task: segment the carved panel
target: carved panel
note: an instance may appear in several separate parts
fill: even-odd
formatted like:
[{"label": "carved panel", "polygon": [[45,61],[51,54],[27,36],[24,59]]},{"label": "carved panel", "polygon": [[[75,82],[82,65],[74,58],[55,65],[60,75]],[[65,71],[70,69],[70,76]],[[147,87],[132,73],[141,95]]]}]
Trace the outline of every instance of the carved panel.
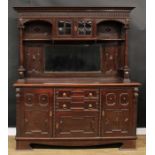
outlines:
[{"label": "carved panel", "polygon": [[116,104],[117,100],[117,98],[116,93],[107,93],[106,96],[106,104],[109,106],[114,106]]},{"label": "carved panel", "polygon": [[111,43],[107,43],[107,44],[103,46],[103,60],[104,66],[103,64],[103,69],[106,74],[110,74],[116,72],[118,69],[118,58],[119,48],[119,44],[118,42],[115,42]]},{"label": "carved panel", "polygon": [[49,136],[49,116],[48,111],[36,110],[26,110],[24,114],[24,126],[23,130],[24,129],[23,133],[25,136],[29,136],[33,137],[37,136],[41,137],[45,137]]},{"label": "carved panel", "polygon": [[129,104],[129,94],[127,93],[121,93],[119,96],[119,101],[120,99],[119,103],[124,106]]},{"label": "carved panel", "polygon": [[48,106],[49,102],[49,98],[48,94],[40,94],[39,97],[39,102],[40,106]]},{"label": "carved panel", "polygon": [[40,74],[43,70],[43,49],[40,47],[27,47],[25,51],[26,57],[26,64],[27,74],[30,76],[34,76]]},{"label": "carved panel", "polygon": [[30,107],[34,105],[35,99],[35,97],[33,93],[26,93],[25,95],[24,93],[24,98],[25,106],[29,106],[27,107],[31,106]]},{"label": "carved panel", "polygon": [[104,111],[105,115],[104,113],[103,123],[102,121],[103,125],[102,131],[103,136],[116,136],[125,135],[129,134],[130,124],[129,122],[131,121],[129,115],[129,110],[127,109],[123,109],[115,110],[111,109],[107,109]]},{"label": "carved panel", "polygon": [[22,132],[22,136],[39,137],[46,137],[50,135],[52,135],[52,131],[51,126],[53,123],[52,119],[53,115],[52,116],[53,108],[53,89],[47,89],[29,88],[22,88],[21,93],[22,103],[23,101],[24,106],[22,106],[22,112],[20,117],[21,117],[23,121],[21,123]]},{"label": "carved panel", "polygon": [[61,114],[58,112],[57,111],[56,118],[55,128],[56,132],[56,137],[82,137],[97,136],[98,134],[98,114],[93,112],[81,113],[83,112],[76,112],[72,113],[68,112]]}]

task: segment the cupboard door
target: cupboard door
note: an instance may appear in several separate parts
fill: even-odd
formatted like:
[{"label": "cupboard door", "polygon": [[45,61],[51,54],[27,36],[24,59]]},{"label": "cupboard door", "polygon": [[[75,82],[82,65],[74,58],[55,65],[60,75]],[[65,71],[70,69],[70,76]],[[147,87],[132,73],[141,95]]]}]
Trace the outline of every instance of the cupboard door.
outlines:
[{"label": "cupboard door", "polygon": [[98,112],[68,112],[62,111],[64,112],[58,112],[56,113],[55,128],[55,136],[58,137],[91,137],[98,136],[99,131],[98,116]]},{"label": "cupboard door", "polygon": [[71,37],[73,34],[73,21],[70,19],[57,19],[56,21],[57,35],[59,37]]},{"label": "cupboard door", "polygon": [[28,88],[22,90],[22,108],[21,106],[22,112],[21,111],[22,121],[22,135],[28,137],[48,137],[52,135],[52,116],[51,116],[53,108],[53,90],[49,89],[28,89]]},{"label": "cupboard door", "polygon": [[102,100],[101,98],[102,106],[102,136],[106,137],[107,136],[123,136],[127,135],[132,136],[134,132],[133,130],[134,130],[133,126],[135,126],[134,122],[135,122],[133,117],[134,115],[133,96],[132,89],[117,89],[113,88],[115,89],[110,89],[102,90]]},{"label": "cupboard door", "polygon": [[76,28],[77,33],[77,37],[88,37],[92,36],[94,32],[93,33],[94,24],[93,20],[89,19],[79,19],[79,21],[78,19],[76,23],[77,25],[77,30]]}]

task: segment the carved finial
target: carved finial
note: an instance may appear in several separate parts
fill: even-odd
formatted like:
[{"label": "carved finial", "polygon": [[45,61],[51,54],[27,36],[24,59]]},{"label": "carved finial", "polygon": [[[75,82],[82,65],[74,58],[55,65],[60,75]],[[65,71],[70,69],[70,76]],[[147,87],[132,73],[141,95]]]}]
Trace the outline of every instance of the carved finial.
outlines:
[{"label": "carved finial", "polygon": [[20,79],[23,79],[24,78],[24,74],[25,70],[23,66],[20,66],[18,70],[19,75]]}]

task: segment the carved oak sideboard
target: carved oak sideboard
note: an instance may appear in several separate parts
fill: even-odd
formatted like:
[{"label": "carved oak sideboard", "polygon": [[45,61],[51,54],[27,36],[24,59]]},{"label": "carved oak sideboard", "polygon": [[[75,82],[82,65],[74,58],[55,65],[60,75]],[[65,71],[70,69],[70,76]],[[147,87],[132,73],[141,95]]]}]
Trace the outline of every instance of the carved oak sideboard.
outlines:
[{"label": "carved oak sideboard", "polygon": [[135,148],[136,142],[136,131],[138,88],[141,83],[131,82],[129,77],[128,54],[128,44],[129,14],[133,7],[14,7],[19,14],[18,24],[20,37],[19,46],[19,78],[14,85],[16,89],[16,125],[17,129],[16,142],[16,149],[31,149],[33,144],[37,144],[63,146],[88,146],[119,143],[117,144],[121,144],[121,148]]}]

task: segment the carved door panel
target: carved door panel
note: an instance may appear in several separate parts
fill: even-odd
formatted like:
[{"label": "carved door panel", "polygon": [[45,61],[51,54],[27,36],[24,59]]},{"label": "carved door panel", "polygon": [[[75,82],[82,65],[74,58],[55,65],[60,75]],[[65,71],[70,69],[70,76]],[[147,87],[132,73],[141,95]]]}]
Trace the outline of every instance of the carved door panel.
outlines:
[{"label": "carved door panel", "polygon": [[132,89],[113,89],[115,88],[111,89],[102,90],[102,113],[102,127],[101,132],[102,130],[102,136],[120,136],[131,135],[134,133],[133,129],[134,121],[132,111],[133,107],[133,103],[132,99],[133,95],[132,93]]},{"label": "carved door panel", "polygon": [[56,113],[55,128],[55,136],[58,137],[89,137],[100,136],[98,135],[99,131],[98,117],[98,112],[63,112],[58,112]]},{"label": "carved door panel", "polygon": [[51,89],[30,89],[26,88],[28,89],[23,89],[22,94],[22,99],[23,103],[22,108],[22,112],[21,114],[23,122],[22,123],[22,134],[23,136],[34,137],[47,137],[52,136],[52,116],[53,98],[53,90]]}]

